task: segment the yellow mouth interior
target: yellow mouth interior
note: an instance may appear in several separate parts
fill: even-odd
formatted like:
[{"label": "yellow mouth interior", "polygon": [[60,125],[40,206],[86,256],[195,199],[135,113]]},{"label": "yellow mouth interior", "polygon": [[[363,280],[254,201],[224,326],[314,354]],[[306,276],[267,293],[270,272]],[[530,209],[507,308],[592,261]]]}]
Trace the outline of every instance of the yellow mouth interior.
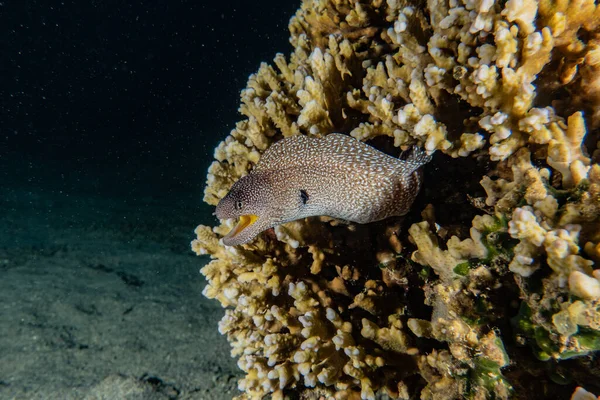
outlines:
[{"label": "yellow mouth interior", "polygon": [[228,238],[232,238],[239,234],[242,231],[248,227],[252,225],[258,220],[258,216],[253,214],[250,214],[246,215],[241,215],[237,224],[226,236]]}]

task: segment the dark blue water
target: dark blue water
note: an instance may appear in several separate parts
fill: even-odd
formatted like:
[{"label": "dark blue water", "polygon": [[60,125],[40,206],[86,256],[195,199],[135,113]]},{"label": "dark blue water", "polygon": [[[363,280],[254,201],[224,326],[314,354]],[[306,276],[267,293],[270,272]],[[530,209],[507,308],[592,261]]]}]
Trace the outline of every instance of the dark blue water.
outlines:
[{"label": "dark blue water", "polygon": [[287,23],[299,4],[294,1],[229,2],[157,1],[20,1],[0,2],[0,300],[0,398],[78,399],[87,397],[122,398],[127,390],[140,394],[138,398],[231,398],[235,392],[237,368],[228,356],[229,347],[216,329],[223,310],[200,295],[205,282],[198,272],[204,261],[188,251],[195,225],[213,222],[212,209],[202,203],[205,176],[215,145],[226,136],[238,120],[239,92],[262,61],[271,61],[277,52],[289,53]]}]

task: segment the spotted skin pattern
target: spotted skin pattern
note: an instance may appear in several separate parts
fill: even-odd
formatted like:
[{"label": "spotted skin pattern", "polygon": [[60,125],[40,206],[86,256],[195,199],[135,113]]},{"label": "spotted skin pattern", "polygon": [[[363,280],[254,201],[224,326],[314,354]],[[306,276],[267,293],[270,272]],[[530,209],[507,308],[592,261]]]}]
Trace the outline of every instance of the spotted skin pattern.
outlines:
[{"label": "spotted skin pattern", "polygon": [[250,173],[234,184],[230,191],[217,206],[216,214],[219,219],[235,218],[245,215],[254,215],[258,217],[257,221],[232,235],[227,235],[222,241],[227,245],[245,244],[264,230],[283,223],[312,216],[327,216],[363,224],[406,214],[419,191],[422,181],[420,167],[430,160],[430,156],[415,148],[406,161],[388,155],[350,136],[334,133],[321,138],[299,135],[283,139],[273,144],[262,156],[259,162]]}]

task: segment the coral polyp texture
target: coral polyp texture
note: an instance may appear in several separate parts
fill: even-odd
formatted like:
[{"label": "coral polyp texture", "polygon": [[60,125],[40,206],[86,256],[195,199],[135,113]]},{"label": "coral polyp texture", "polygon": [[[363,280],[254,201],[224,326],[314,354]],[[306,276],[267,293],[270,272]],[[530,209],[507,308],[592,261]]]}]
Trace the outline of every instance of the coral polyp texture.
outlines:
[{"label": "coral polyp texture", "polygon": [[321,137],[334,132],[347,134],[394,156],[416,144],[433,154],[433,161],[425,167],[423,189],[407,215],[361,226],[322,216],[295,221],[264,232],[249,244],[225,247],[220,239],[232,229],[234,221],[222,221],[217,227],[199,226],[191,249],[212,259],[201,271],[208,281],[203,295],[218,300],[226,310],[218,330],[227,337],[244,376],[239,382],[240,398],[360,399],[568,398],[577,386],[600,393],[600,265],[600,7],[594,1],[474,0],[383,1],[305,0],[290,22],[292,54],[277,54],[272,64],[262,64],[241,94],[243,118],[217,148],[205,191],[205,202],[215,206],[240,177],[247,175],[270,145],[293,134]]}]

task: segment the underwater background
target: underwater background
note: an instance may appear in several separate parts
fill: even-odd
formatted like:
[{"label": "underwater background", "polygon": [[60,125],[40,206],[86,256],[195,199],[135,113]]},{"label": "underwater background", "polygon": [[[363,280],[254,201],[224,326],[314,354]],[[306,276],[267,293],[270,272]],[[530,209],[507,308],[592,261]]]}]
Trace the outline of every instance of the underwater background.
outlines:
[{"label": "underwater background", "polygon": [[[0,398],[171,399],[557,399],[594,400],[600,392],[600,58],[600,7],[595,0],[372,0],[305,0],[296,2],[204,4],[187,2],[0,3],[1,80],[0,237]],[[296,177],[297,162],[344,189],[344,197],[329,191],[327,202],[349,212],[308,218],[285,218],[275,215],[290,205],[278,202]],[[362,185],[370,165],[381,176],[373,157],[402,157],[393,164],[411,163],[410,148],[416,155],[398,204],[383,204],[399,211],[382,220],[334,219],[335,215],[381,215],[378,185]],[[240,182],[255,173],[274,178],[253,195],[265,202],[248,213],[236,198]],[[311,180],[309,187],[292,188],[294,204],[309,204],[319,196],[320,185]],[[341,165],[346,145],[363,154]],[[290,221],[270,228],[263,215]]]},{"label": "underwater background", "polygon": [[223,313],[221,307],[200,294],[206,282],[198,271],[207,262],[192,254],[189,245],[198,222],[214,224],[213,209],[202,202],[207,169],[217,143],[230,131],[238,117],[239,93],[249,74],[278,51],[289,49],[287,24],[298,2],[247,2],[133,1],[25,1],[0,2],[0,385],[0,399],[160,399],[167,398],[230,399],[234,394],[239,373],[225,338],[218,333],[217,324]]}]

